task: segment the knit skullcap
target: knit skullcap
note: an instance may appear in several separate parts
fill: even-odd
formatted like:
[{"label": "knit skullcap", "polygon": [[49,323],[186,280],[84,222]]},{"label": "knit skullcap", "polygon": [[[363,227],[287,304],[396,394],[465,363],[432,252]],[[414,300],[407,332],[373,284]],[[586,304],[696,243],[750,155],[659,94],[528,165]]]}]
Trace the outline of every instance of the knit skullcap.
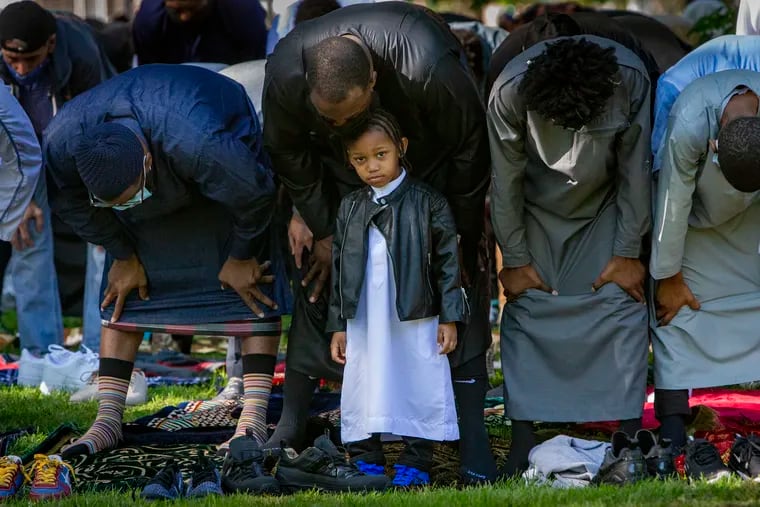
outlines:
[{"label": "knit skullcap", "polygon": [[90,192],[100,199],[107,201],[112,201],[122,194],[127,188],[135,183],[142,174],[145,154],[141,143],[136,134],[126,126],[116,123],[102,123],[84,132],[81,140],[74,151],[76,166],[82,180]]},{"label": "knit skullcap", "polygon": [[35,2],[30,0],[13,3],[4,8],[0,14],[0,45],[5,49],[19,53],[26,53],[35,51],[43,46],[48,40],[50,36],[56,33],[56,20],[52,13]]}]

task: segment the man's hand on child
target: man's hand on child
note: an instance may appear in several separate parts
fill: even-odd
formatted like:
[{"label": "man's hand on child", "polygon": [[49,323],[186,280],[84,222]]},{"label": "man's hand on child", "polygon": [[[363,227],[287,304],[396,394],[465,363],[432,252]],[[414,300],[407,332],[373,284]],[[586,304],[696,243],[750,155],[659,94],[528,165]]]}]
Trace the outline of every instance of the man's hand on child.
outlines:
[{"label": "man's hand on child", "polygon": [[[438,335],[437,340],[440,350],[439,355],[447,354],[453,351],[457,344],[457,331],[455,323],[451,323],[439,324],[438,329]],[[335,336],[333,339],[333,345],[335,342]],[[344,344],[345,342],[345,335],[344,337]]]},{"label": "man's hand on child", "polygon": [[[346,351],[346,332],[335,332],[332,337],[331,346],[331,354],[332,358],[336,363],[344,365],[346,361],[345,355]],[[456,330],[454,330],[454,343],[456,343]],[[440,334],[440,326],[439,328],[439,336]],[[439,344],[440,342],[440,336],[439,338]]]}]

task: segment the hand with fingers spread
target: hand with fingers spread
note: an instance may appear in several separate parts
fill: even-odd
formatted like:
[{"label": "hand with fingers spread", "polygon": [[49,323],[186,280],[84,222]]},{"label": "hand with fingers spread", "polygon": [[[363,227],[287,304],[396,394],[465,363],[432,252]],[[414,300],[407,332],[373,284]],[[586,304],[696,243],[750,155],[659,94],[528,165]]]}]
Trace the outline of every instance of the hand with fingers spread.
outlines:
[{"label": "hand with fingers spread", "polygon": [[535,269],[531,264],[515,268],[503,268],[499,274],[499,279],[504,289],[504,293],[508,303],[514,301],[528,289],[537,289],[546,292],[553,293],[552,289],[547,285],[542,280]]},{"label": "hand with fingers spread", "polygon": [[628,258],[617,256],[613,256],[597,279],[592,283],[592,290],[596,291],[606,284],[612,282],[616,284],[630,295],[634,299],[638,302],[644,303],[644,281],[646,273],[646,269],[639,259],[635,258]]},{"label": "hand with fingers spread", "polygon": [[316,281],[309,299],[310,303],[315,303],[322,291],[329,282],[332,259],[332,247],[333,237],[332,235],[315,242],[310,258],[311,265],[309,271],[303,279],[302,286],[307,287],[312,281]]},{"label": "hand with fingers spread", "polygon": [[125,260],[116,259],[111,266],[108,275],[108,282],[101,305],[101,309],[108,307],[111,303],[115,301],[114,311],[111,318],[111,322],[117,322],[120,317],[127,298],[133,289],[137,289],[140,299],[145,300],[149,300],[147,281],[146,275],[143,267],[136,255],[132,255],[129,259]]},{"label": "hand with fingers spread", "polygon": [[443,355],[451,352],[456,348],[457,342],[457,331],[455,323],[447,323],[439,324],[438,328],[437,341],[439,348],[439,354]]},{"label": "hand with fingers spread", "polygon": [[686,283],[681,272],[675,275],[657,282],[656,299],[656,315],[659,326],[664,326],[669,324],[683,306],[687,306],[696,311],[700,309],[700,304]]},{"label": "hand with fingers spread", "polygon": [[330,347],[332,359],[337,363],[342,365],[346,364],[346,332],[337,332],[333,333]]},{"label": "hand with fingers spread", "polygon": [[304,248],[310,251],[313,249],[313,234],[302,218],[298,213],[294,213],[289,223],[288,230],[288,236],[291,253],[294,257],[295,263],[298,269],[302,269],[302,260]]},{"label": "hand with fingers spread", "polygon": [[268,307],[276,310],[278,306],[258,288],[258,284],[271,284],[274,280],[274,276],[264,274],[270,267],[270,261],[266,261],[260,265],[255,258],[244,260],[235,259],[229,256],[219,273],[218,278],[222,285],[222,289],[232,288],[258,317],[263,318],[265,314],[257,305],[257,301]]},{"label": "hand with fingers spread", "polygon": [[38,207],[34,201],[30,201],[30,203],[25,211],[22,219],[17,230],[12,237],[11,242],[14,248],[19,251],[23,250],[34,245],[29,230],[28,222],[34,221],[37,233],[41,233],[44,225],[44,215],[42,210]]}]

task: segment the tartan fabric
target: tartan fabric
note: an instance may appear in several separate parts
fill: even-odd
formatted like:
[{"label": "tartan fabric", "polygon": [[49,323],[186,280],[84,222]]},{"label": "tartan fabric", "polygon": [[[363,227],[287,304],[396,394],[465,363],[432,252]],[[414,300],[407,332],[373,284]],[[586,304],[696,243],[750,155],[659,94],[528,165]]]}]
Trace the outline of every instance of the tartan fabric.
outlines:
[{"label": "tartan fabric", "polygon": [[279,319],[271,319],[253,320],[187,325],[159,324],[140,324],[124,322],[112,323],[106,320],[102,320],[102,325],[107,328],[128,332],[144,332],[149,331],[180,335],[233,336],[237,337],[258,336],[281,336],[281,325]]}]

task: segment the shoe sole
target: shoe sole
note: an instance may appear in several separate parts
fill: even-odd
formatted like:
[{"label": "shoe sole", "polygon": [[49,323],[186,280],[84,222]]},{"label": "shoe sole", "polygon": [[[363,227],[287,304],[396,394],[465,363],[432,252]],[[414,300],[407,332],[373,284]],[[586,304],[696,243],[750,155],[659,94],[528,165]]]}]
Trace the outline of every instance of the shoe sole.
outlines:
[{"label": "shoe sole", "polygon": [[734,468],[732,468],[733,473],[734,472],[738,475],[744,480],[753,482],[760,483],[760,476],[757,476],[753,477],[741,471],[737,470]]},{"label": "shoe sole", "polygon": [[702,481],[708,484],[715,483],[724,479],[732,475],[732,471],[728,470],[718,472],[715,476],[708,478],[704,475],[700,475],[696,477],[689,477],[689,481],[692,483]]},{"label": "shoe sole", "polygon": [[[254,484],[248,487],[235,485],[224,475],[222,477],[222,491],[228,493],[238,493],[258,495],[278,495],[282,492],[282,488],[275,478],[271,477],[272,481],[262,481],[258,484]],[[259,477],[260,480],[263,477]]]},{"label": "shoe sole", "polygon": [[[388,488],[390,484],[389,480],[386,476],[385,481],[375,480],[376,484],[356,485],[347,485],[344,480],[336,479],[300,471],[296,469],[284,468],[280,466],[277,471],[276,478],[280,484],[280,489],[285,492],[293,492],[305,490],[315,490],[329,492],[357,492],[382,491]],[[378,478],[381,476],[369,476]]]}]

